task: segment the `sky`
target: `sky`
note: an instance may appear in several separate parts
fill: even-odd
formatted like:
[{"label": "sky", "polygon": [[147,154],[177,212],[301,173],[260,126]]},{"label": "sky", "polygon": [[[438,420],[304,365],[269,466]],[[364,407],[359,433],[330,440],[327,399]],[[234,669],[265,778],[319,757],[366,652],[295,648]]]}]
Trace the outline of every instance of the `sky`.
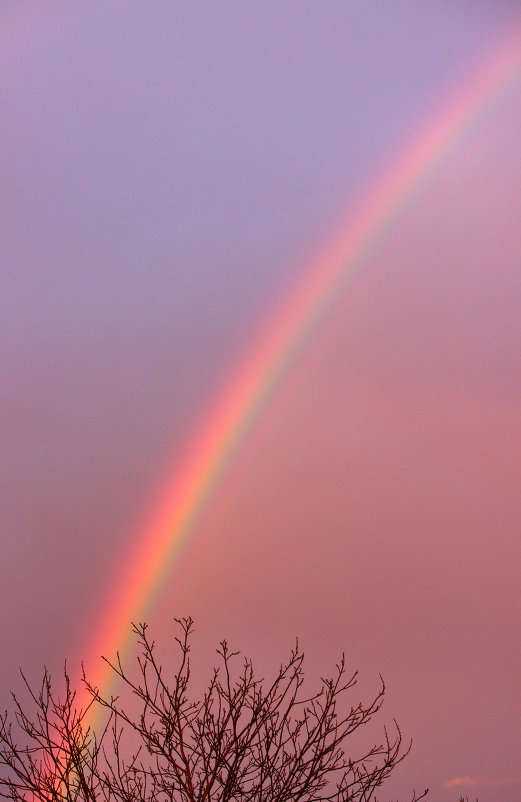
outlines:
[{"label": "sky", "polygon": [[[4,0],[0,10],[0,176],[1,543],[0,709],[19,685],[18,666],[36,681],[45,664],[58,674],[64,660],[88,659],[148,520],[170,476],[181,475],[189,452],[223,393],[307,274],[400,154],[405,152],[521,25],[517,3],[455,0],[249,3],[112,2],[101,4]],[[404,799],[428,786],[433,802],[450,802],[463,793],[486,802],[520,800],[520,565],[521,237],[521,71],[493,97],[369,247],[295,352],[222,471],[207,504],[154,588],[154,603],[136,607],[160,642],[171,641],[174,616],[194,616],[201,677],[208,675],[221,637],[248,654],[264,673],[274,672],[299,635],[311,680],[330,671],[342,650],[360,674],[360,695],[371,694],[383,673],[389,691],[374,732],[396,717],[414,750],[380,796]]]}]

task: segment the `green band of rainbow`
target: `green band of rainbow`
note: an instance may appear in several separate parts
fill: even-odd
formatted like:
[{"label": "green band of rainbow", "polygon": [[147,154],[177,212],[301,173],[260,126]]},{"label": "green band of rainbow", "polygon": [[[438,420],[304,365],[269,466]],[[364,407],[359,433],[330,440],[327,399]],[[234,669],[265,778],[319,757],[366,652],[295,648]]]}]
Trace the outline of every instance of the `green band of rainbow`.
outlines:
[{"label": "green band of rainbow", "polygon": [[96,634],[87,649],[86,664],[91,682],[106,691],[108,684],[107,666],[99,660],[101,653],[112,658],[118,649],[123,658],[130,645],[130,621],[143,620],[150,612],[182,546],[193,531],[228,465],[283,376],[286,369],[341,289],[346,278],[388,229],[437,169],[462,142],[473,126],[519,78],[521,71],[521,30],[516,29],[478,72],[417,135],[365,197],[337,237],[305,273],[304,277],[255,344],[248,350],[241,364],[214,405],[179,468],[167,481],[161,499],[132,549],[132,553],[106,605],[106,617],[93,628]]}]

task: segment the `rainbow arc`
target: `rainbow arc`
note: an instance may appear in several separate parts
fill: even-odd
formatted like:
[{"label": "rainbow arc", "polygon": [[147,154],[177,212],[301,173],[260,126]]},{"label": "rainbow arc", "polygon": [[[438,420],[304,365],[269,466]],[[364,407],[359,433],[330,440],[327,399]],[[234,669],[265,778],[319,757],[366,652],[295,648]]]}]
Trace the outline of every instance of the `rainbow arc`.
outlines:
[{"label": "rainbow arc", "polygon": [[286,368],[296,357],[345,284],[347,276],[359,267],[364,259],[444,164],[466,141],[473,128],[515,84],[521,76],[521,30],[516,30],[471,78],[448,101],[442,108],[412,139],[361,201],[343,228],[305,272],[302,279],[252,346],[246,352],[234,374],[212,406],[196,437],[178,468],[167,480],[160,498],[136,542],[106,605],[107,612],[102,622],[97,622],[93,639],[87,646],[86,660],[92,683],[106,692],[109,676],[106,665],[99,659],[102,654],[112,658],[118,649],[123,659],[130,648],[130,622],[147,618],[182,548],[196,528],[224,473],[284,376]]}]

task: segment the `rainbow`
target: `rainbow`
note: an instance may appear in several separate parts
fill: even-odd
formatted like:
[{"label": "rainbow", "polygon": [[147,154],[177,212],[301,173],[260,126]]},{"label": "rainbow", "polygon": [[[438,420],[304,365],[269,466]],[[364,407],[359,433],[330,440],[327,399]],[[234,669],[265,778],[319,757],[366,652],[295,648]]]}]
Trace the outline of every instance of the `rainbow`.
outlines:
[{"label": "rainbow", "polygon": [[388,230],[446,160],[462,145],[474,126],[514,84],[521,74],[521,29],[516,29],[513,34],[418,133],[363,199],[345,227],[305,272],[304,277],[247,352],[238,368],[213,406],[178,469],[168,479],[157,504],[133,548],[114,591],[108,600],[104,620],[95,622],[96,636],[88,646],[86,664],[91,682],[104,691],[108,689],[110,669],[99,658],[103,654],[113,658],[117,649],[123,659],[131,646],[130,621],[142,620],[149,614],[182,547],[193,532],[228,466],[283,377],[287,367],[300,351],[345,285],[347,279]]}]

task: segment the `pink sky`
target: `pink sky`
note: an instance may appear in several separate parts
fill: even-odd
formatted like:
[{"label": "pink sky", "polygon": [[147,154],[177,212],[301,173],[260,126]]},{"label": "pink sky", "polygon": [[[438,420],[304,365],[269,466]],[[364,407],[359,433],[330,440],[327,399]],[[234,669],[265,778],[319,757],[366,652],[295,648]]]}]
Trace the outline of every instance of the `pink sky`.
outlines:
[{"label": "pink sky", "polygon": [[[255,8],[232,2],[214,6],[111,4],[95,10],[87,5],[7,3],[0,13],[0,37],[6,55],[0,87],[2,113],[0,279],[3,443],[1,580],[4,707],[20,666],[36,679],[44,663],[58,669],[64,657],[82,654],[121,574],[121,567],[171,463],[176,461],[240,356],[320,246],[423,121],[517,24],[510,3],[443,3],[430,8],[401,0],[395,4],[290,3]],[[173,569],[150,619],[156,637],[168,639],[173,615],[195,616],[198,650],[206,666],[221,636],[253,656],[265,671],[273,670],[299,634],[312,677],[327,671],[343,649],[361,673],[361,689],[371,692],[382,672],[390,689],[380,723],[396,717],[415,749],[382,797],[407,799],[411,788],[431,787],[431,800],[454,801],[462,792],[486,802],[519,800],[520,666],[520,332],[521,85],[518,81],[482,118],[455,155],[444,164],[365,263],[299,356],[227,472],[212,503]]]}]

